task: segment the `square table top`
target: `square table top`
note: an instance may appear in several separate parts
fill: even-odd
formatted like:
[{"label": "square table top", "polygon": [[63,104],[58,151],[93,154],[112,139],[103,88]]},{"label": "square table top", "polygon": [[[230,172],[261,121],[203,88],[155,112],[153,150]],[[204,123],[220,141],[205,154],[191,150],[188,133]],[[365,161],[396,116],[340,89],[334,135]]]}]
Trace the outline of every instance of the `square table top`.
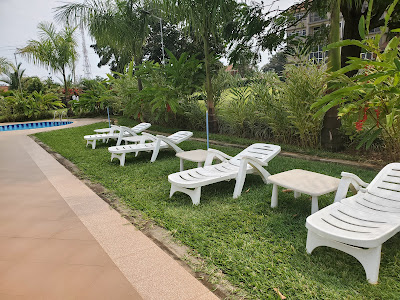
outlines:
[{"label": "square table top", "polygon": [[208,152],[207,150],[197,149],[198,150],[193,150],[180,152],[176,154],[176,156],[182,159],[194,162],[205,162]]},{"label": "square table top", "polygon": [[288,171],[269,176],[267,180],[272,183],[283,187],[289,189],[303,193],[312,196],[320,196],[336,190],[337,190],[340,180],[340,179],[326,175],[309,171],[298,169],[294,169],[289,171]]}]

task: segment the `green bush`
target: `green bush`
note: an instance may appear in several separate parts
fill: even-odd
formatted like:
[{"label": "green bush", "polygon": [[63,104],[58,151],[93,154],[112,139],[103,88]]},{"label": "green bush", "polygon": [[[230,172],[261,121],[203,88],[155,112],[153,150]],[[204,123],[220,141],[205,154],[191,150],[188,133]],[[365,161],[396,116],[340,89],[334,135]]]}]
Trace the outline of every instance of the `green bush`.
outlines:
[{"label": "green bush", "polygon": [[297,65],[287,65],[284,72],[285,80],[281,87],[280,93],[282,108],[287,114],[288,121],[292,125],[299,140],[299,145],[303,147],[318,147],[320,134],[322,127],[322,116],[314,118],[316,110],[311,108],[312,104],[318,99],[322,97],[326,89],[326,70],[325,65],[315,64],[312,62],[307,62]]},{"label": "green bush", "polygon": [[[400,55],[399,50],[400,38],[396,35],[387,43],[385,49],[381,50],[380,42],[382,35],[378,34],[368,38],[370,16],[372,7],[371,2],[367,19],[361,18],[359,28],[362,41],[352,40],[347,40],[329,45],[328,49],[336,47],[351,45],[357,46],[368,52],[373,53],[375,60],[367,60],[359,58],[352,58],[348,61],[348,65],[332,74],[331,80],[335,85],[336,90],[317,101],[314,106],[320,109],[316,115],[319,116],[326,112],[329,108],[339,105],[339,116],[347,121],[347,131],[360,140],[359,147],[365,145],[367,149],[378,139],[383,140],[388,156],[393,160],[398,160],[400,156],[400,107],[399,103],[400,91]],[[384,17],[385,25],[381,28],[381,32],[386,32],[390,17],[398,1],[394,1],[389,7],[388,12]],[[350,71],[358,71],[357,75],[350,78],[344,74]],[[354,135],[354,130],[358,131],[358,135]],[[394,32],[400,32],[397,28]],[[355,128],[351,131],[351,125]]]},{"label": "green bush", "polygon": [[44,94],[41,92],[34,91],[32,94],[26,94],[22,92],[17,91],[13,91],[12,95],[5,97],[0,97],[0,116],[2,117],[2,121],[14,121],[31,120],[50,117],[51,115],[50,110],[60,108],[64,106],[55,94]]}]

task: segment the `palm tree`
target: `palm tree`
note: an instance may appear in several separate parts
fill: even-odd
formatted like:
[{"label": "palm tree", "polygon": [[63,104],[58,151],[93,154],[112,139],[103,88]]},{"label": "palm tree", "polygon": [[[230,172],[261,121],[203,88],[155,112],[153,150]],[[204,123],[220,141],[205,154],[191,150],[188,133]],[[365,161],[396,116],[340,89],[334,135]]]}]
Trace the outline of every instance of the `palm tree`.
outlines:
[{"label": "palm tree", "polygon": [[0,57],[0,74],[5,73],[8,71],[11,63],[6,58],[2,57]]},{"label": "palm tree", "polygon": [[214,103],[213,90],[211,79],[211,74],[210,65],[212,57],[210,50],[211,41],[216,37],[220,36],[220,31],[221,27],[232,19],[233,11],[237,6],[237,2],[232,0],[202,0],[198,1],[186,0],[164,0],[159,5],[163,5],[166,14],[174,18],[176,22],[180,22],[188,26],[193,32],[195,36],[202,40],[205,59],[205,66],[206,78],[205,85],[207,96],[207,105],[209,116],[210,129],[212,132],[216,132],[217,126]]},{"label": "palm tree", "polygon": [[25,71],[25,69],[21,69],[21,63],[15,66],[14,64],[7,62],[5,66],[4,73],[6,77],[1,78],[0,81],[8,84],[10,90],[15,90],[20,89],[21,92],[21,83],[22,77]]},{"label": "palm tree", "polygon": [[76,27],[65,26],[60,32],[57,32],[55,26],[51,23],[45,23],[43,22],[38,24],[39,34],[39,40],[32,40],[28,41],[28,45],[22,48],[17,49],[17,53],[28,58],[28,59],[34,63],[48,68],[55,72],[61,73],[64,85],[66,99],[68,99],[68,92],[67,69],[72,70],[78,57],[77,50],[76,52],[77,43],[74,34]]},{"label": "palm tree", "polygon": [[[60,6],[56,8],[56,19],[59,21],[74,22],[78,22],[87,26],[90,34],[96,41],[97,47],[103,47],[107,46],[120,52],[121,56],[133,58],[134,62],[136,66],[141,64],[143,57],[143,47],[146,39],[149,33],[148,19],[149,17],[140,1],[130,0],[117,0],[113,1],[105,0],[86,0],[82,3],[71,3]],[[142,84],[140,78],[138,80],[138,89],[142,90]]]}]

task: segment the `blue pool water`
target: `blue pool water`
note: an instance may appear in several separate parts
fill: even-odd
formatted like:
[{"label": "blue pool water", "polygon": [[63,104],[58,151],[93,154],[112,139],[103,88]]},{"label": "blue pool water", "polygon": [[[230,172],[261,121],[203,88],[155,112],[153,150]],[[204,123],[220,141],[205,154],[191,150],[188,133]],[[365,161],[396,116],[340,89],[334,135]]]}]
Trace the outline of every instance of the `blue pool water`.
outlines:
[{"label": "blue pool water", "polygon": [[44,122],[27,123],[13,124],[0,126],[0,131],[5,131],[20,130],[31,129],[44,128],[49,127],[60,126],[70,124],[74,122],[66,121],[61,121],[63,122],[58,121],[54,122],[50,121],[42,121]]}]

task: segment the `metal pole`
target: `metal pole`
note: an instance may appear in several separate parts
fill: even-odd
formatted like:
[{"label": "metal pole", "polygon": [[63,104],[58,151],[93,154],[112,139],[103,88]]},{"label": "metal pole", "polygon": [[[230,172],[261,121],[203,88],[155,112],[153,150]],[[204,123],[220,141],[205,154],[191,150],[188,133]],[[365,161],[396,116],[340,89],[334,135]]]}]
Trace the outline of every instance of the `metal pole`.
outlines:
[{"label": "metal pole", "polygon": [[110,118],[109,111],[109,107],[107,107],[108,120],[109,124],[109,128],[111,128]]},{"label": "metal pole", "polygon": [[209,148],[209,128],[208,115],[208,111],[206,111],[206,126],[207,142],[207,151]]},{"label": "metal pole", "polygon": [[165,55],[164,50],[163,35],[162,20],[162,18],[159,18],[160,26],[160,34],[161,38],[162,54],[162,64],[165,65]]}]

